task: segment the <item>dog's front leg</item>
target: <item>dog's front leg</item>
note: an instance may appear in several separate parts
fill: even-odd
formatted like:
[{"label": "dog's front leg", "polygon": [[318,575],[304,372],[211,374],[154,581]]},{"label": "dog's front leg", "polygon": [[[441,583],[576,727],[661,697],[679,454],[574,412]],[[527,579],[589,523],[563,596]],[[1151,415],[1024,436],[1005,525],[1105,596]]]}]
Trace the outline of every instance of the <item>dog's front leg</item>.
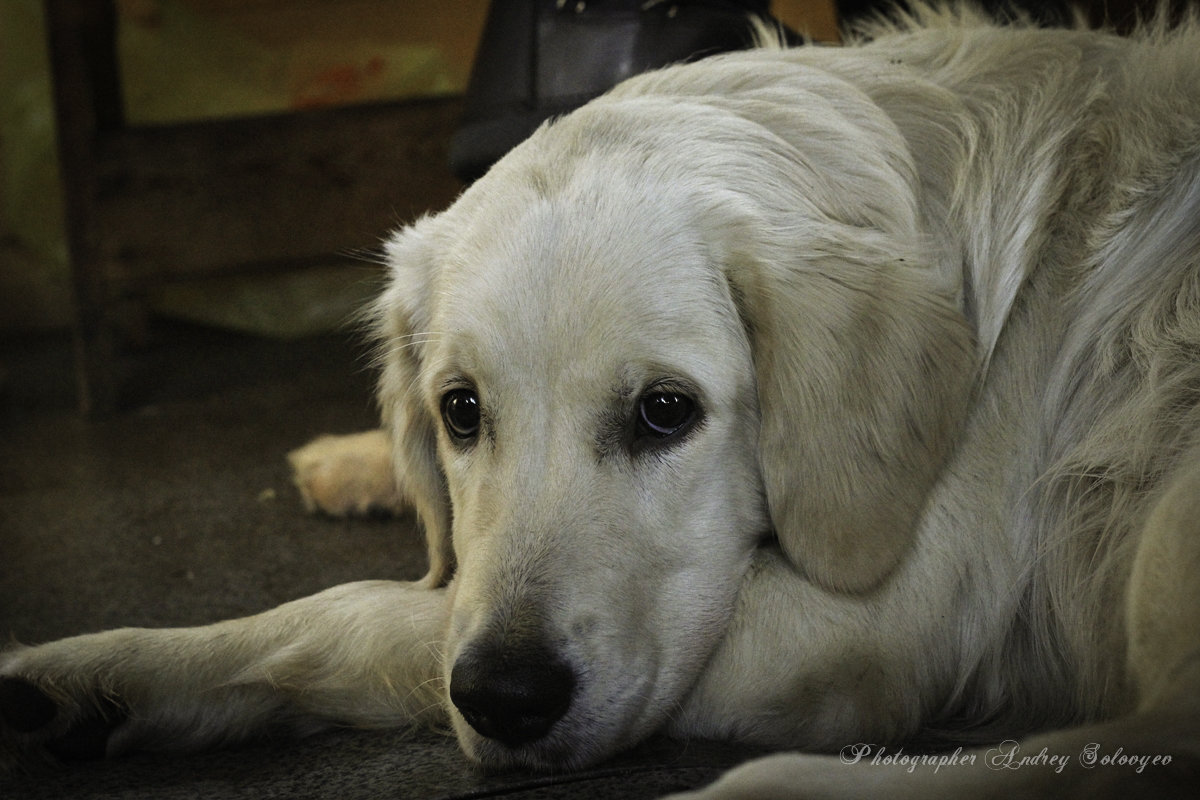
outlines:
[{"label": "dog's front leg", "polygon": [[431,590],[416,584],[376,581],[342,585],[254,616],[191,629],[120,629],[0,652],[0,761],[39,746],[68,757],[111,755],[132,749],[185,750],[234,741],[269,731],[309,732],[332,724],[377,728],[438,721],[442,716],[441,660],[447,605],[446,590]]}]

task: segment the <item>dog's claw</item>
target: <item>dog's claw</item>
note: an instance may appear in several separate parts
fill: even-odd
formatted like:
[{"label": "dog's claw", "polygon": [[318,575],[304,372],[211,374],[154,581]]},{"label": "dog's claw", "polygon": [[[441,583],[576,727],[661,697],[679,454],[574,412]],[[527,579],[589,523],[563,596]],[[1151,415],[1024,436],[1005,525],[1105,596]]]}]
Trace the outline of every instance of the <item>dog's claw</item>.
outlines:
[{"label": "dog's claw", "polygon": [[47,725],[57,716],[58,708],[54,701],[35,685],[21,678],[5,677],[0,679],[0,718],[7,727],[16,732],[26,734],[35,732]]}]

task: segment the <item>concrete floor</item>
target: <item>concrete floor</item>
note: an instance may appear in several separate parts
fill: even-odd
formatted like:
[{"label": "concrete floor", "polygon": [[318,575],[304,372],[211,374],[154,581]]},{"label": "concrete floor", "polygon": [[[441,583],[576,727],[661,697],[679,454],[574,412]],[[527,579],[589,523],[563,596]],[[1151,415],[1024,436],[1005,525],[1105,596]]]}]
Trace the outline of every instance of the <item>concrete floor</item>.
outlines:
[{"label": "concrete floor", "polygon": [[[304,514],[283,458],[289,449],[320,433],[362,430],[375,423],[366,350],[350,335],[282,343],[171,325],[155,331],[151,345],[127,363],[127,409],[106,421],[86,422],[74,414],[69,343],[57,338],[0,343],[0,594],[0,635],[27,644],[110,627],[192,625],[252,613],[339,583],[370,578],[414,579],[424,573],[424,555],[412,519],[335,521]],[[335,798],[593,797],[646,798],[706,782],[746,754],[717,745],[656,740],[604,767],[568,777],[513,773],[489,776],[468,765],[451,740],[435,733],[336,731],[305,739],[260,742],[230,750],[180,757],[143,754],[112,761],[38,766],[28,773],[0,776],[0,798]]]}]

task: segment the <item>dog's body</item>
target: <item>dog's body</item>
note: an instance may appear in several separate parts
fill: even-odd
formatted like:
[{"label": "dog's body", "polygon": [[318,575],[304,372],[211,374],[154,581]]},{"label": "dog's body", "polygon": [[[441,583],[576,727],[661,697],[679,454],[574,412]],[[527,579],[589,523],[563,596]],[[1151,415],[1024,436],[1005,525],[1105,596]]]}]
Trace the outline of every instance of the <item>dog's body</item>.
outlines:
[{"label": "dog's body", "polygon": [[[325,441],[294,458],[313,503],[353,509],[393,500],[377,479],[360,483],[387,496],[346,499],[338,470],[394,442],[397,482],[426,525],[432,571],[423,584],[349,584],[253,617],[198,629],[113,631],[9,652],[0,661],[0,709],[21,746],[63,735],[98,695],[117,697],[129,716],[109,737],[109,751],[151,744],[190,747],[238,738],[268,725],[392,725],[449,718],[468,754],[489,764],[553,767],[594,762],[656,730],[833,754],[859,743],[890,747],[922,736],[976,742],[1054,730],[1022,746],[1070,757],[1066,769],[988,770],[983,750],[955,771],[841,765],[838,757],[778,756],[744,766],[710,789],[714,796],[824,795],[974,793],[1185,779],[1200,763],[1200,335],[1200,27],[1121,38],[1082,31],[1003,29],[925,9],[921,20],[860,47],[754,51],[642,76],[531,137],[446,211],[399,233],[387,245],[393,280],[376,308],[385,353],[381,393],[387,436]],[[1105,760],[1093,772],[1079,755],[1160,756],[1143,770]]]}]

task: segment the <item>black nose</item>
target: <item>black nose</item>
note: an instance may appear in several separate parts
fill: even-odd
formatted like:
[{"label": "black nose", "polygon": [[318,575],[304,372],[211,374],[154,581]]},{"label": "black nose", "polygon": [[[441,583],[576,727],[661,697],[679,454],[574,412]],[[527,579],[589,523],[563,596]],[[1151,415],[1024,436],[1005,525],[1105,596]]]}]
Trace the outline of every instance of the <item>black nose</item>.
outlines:
[{"label": "black nose", "polygon": [[456,662],[451,672],[450,698],[465,720],[481,735],[513,747],[543,738],[570,707],[575,680],[572,670],[552,653],[542,648],[515,648],[510,650],[483,647],[467,649]]}]

